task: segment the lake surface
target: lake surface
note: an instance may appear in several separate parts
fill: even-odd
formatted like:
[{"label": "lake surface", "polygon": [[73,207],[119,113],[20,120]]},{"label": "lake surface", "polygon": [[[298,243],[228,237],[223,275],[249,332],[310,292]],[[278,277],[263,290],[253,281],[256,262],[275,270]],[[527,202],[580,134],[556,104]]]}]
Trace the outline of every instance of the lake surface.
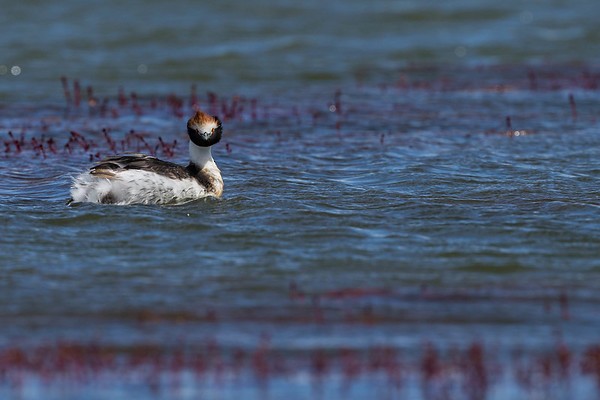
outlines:
[{"label": "lake surface", "polygon": [[[0,397],[26,399],[306,398],[509,399],[596,399],[600,390],[600,225],[599,8],[595,3],[457,1],[442,5],[435,2],[228,2],[200,6],[192,2],[67,2],[43,6],[28,1],[6,4],[0,22],[7,28],[0,39],[0,212]],[[71,178],[98,159],[116,152],[145,152],[184,165],[187,161],[186,121],[196,106],[222,118],[224,138],[212,151],[226,181],[223,198],[170,207],[66,205]]]}]

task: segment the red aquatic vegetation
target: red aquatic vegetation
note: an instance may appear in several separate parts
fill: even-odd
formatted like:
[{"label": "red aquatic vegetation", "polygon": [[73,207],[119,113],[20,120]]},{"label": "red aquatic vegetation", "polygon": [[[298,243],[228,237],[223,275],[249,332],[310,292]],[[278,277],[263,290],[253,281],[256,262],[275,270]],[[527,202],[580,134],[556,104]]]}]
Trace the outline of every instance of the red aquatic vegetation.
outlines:
[{"label": "red aquatic vegetation", "polygon": [[199,104],[197,94],[196,86],[197,85],[193,84],[191,86],[190,96],[190,100],[189,102],[190,108],[195,109],[199,108]]},{"label": "red aquatic vegetation", "polygon": [[22,134],[20,139],[15,138],[15,137],[11,130],[7,133],[11,140],[9,141],[5,141],[5,152],[10,152],[10,146],[12,143],[15,147],[15,151],[17,154],[21,152],[22,146],[24,143],[24,135]]},{"label": "red aquatic vegetation", "polygon": [[90,84],[90,86],[87,86],[87,102],[90,109],[90,113],[98,104],[98,101],[94,96],[93,92],[93,88]]},{"label": "red aquatic vegetation", "polygon": [[107,111],[108,109],[108,105],[109,101],[108,98],[104,98],[100,107],[100,114],[102,117],[106,116]]},{"label": "red aquatic vegetation", "polygon": [[173,157],[174,155],[174,150],[177,145],[177,140],[175,140],[171,143],[165,143],[162,138],[159,135],[158,139],[159,143],[156,147],[155,149],[155,153],[157,153],[158,149],[160,148],[163,154],[168,157]]},{"label": "red aquatic vegetation", "polygon": [[327,373],[329,364],[328,356],[323,349],[317,349],[312,352],[311,357],[311,370],[313,375],[320,379]]},{"label": "red aquatic vegetation", "polygon": [[114,153],[116,153],[117,149],[116,148],[116,143],[111,137],[109,134],[107,129],[103,127],[102,132],[104,137],[108,145],[110,150]]},{"label": "red aquatic vegetation", "polygon": [[529,70],[528,74],[529,84],[529,89],[533,91],[537,90],[538,87],[537,82],[537,78],[536,74],[534,70]]},{"label": "red aquatic vegetation", "polygon": [[92,144],[88,142],[82,134],[74,131],[70,131],[71,136],[69,140],[69,143],[73,142],[79,145],[83,150],[87,152],[90,148]]},{"label": "red aquatic vegetation", "polygon": [[340,351],[340,362],[346,385],[349,384],[358,377],[361,372],[362,364],[361,360],[359,356],[355,350],[347,348],[341,348]]},{"label": "red aquatic vegetation", "polygon": [[252,98],[251,101],[251,117],[254,122],[257,118],[257,100],[256,98]]},{"label": "red aquatic vegetation", "polygon": [[398,350],[390,346],[378,346],[370,351],[369,368],[374,371],[383,370],[386,374],[391,384],[397,387],[401,386],[403,382],[403,373],[402,368],[403,368],[398,351]]},{"label": "red aquatic vegetation", "polygon": [[142,107],[139,105],[137,93],[133,92],[130,94],[131,101],[131,105],[133,112],[134,110],[135,115],[140,116],[142,115]]},{"label": "red aquatic vegetation", "polygon": [[81,88],[78,80],[74,80],[73,87],[74,96],[73,99],[73,104],[77,109],[80,105],[81,101]]},{"label": "red aquatic vegetation", "polygon": [[333,110],[335,112],[338,114],[342,114],[342,110],[341,99],[342,94],[341,89],[337,89],[334,95]]},{"label": "red aquatic vegetation", "polygon": [[52,154],[57,154],[56,144],[54,138],[49,138],[46,142],[48,146],[48,148]]},{"label": "red aquatic vegetation", "polygon": [[315,322],[321,324],[325,322],[324,317],[324,313],[322,308],[320,304],[320,301],[318,296],[312,296],[311,301],[312,305],[313,317]]},{"label": "red aquatic vegetation", "polygon": [[569,94],[569,98],[568,96],[571,113],[572,119],[575,122],[577,119],[577,110],[575,100],[573,94]]},{"label": "red aquatic vegetation", "polygon": [[65,142],[60,143],[58,137],[47,138],[45,133],[40,136],[29,136],[22,132],[18,138],[9,130],[8,139],[4,141],[4,155],[17,155],[21,153],[32,154],[46,158],[51,155],[59,156],[58,148],[63,148],[62,155],[73,155],[82,153],[87,153],[90,159],[99,158],[106,154],[115,154],[120,151],[122,152],[141,151],[154,155],[159,153],[165,157],[174,157],[179,144],[177,138],[167,142],[160,136],[155,139],[147,139],[150,135],[146,133],[141,133],[131,130],[120,139],[115,139],[110,128],[103,128],[98,132],[91,131],[87,133],[71,130]]},{"label": "red aquatic vegetation", "polygon": [[598,83],[599,78],[600,80],[600,74],[591,72],[590,70],[586,68],[582,72],[583,88],[589,90],[597,90],[599,86]]},{"label": "red aquatic vegetation", "polygon": [[35,151],[36,155],[42,155],[43,158],[47,158],[46,157],[44,146],[44,142],[42,141],[38,142],[38,141],[35,137],[31,137],[31,146],[34,151]]},{"label": "red aquatic vegetation", "polygon": [[383,288],[368,288],[353,287],[349,288],[345,288],[327,291],[321,295],[323,298],[336,299],[352,299],[376,296],[383,296],[387,295],[391,293],[389,289]]},{"label": "red aquatic vegetation", "polygon": [[573,355],[569,348],[568,348],[564,342],[560,342],[557,346],[556,351],[556,355],[558,364],[558,368],[559,374],[561,379],[565,380],[569,378],[570,374]]},{"label": "red aquatic vegetation", "polygon": [[235,374],[236,375],[238,375],[242,372],[245,365],[247,356],[246,352],[242,349],[241,348],[237,348],[233,350],[232,361],[232,368]]},{"label": "red aquatic vegetation", "polygon": [[268,380],[271,370],[269,360],[270,353],[269,350],[269,343],[270,341],[267,335],[264,334],[258,347],[252,355],[252,367],[255,374],[258,380],[264,384]]},{"label": "red aquatic vegetation", "polygon": [[598,390],[600,390],[600,345],[595,345],[588,348],[583,355],[581,362],[581,369],[584,374],[591,375],[595,379],[596,385]]},{"label": "red aquatic vegetation", "polygon": [[122,108],[124,108],[127,104],[127,98],[125,94],[125,91],[123,87],[119,87],[118,92],[118,105]]},{"label": "red aquatic vegetation", "polygon": [[304,300],[306,296],[304,292],[299,288],[298,284],[295,281],[291,281],[288,288],[289,289],[288,294],[289,298],[294,301],[297,300]]},{"label": "red aquatic vegetation", "polygon": [[240,96],[233,96],[230,102],[225,99],[221,99],[221,117],[225,120],[230,120],[234,119],[243,113],[243,102]]},{"label": "red aquatic vegetation", "polygon": [[530,131],[522,130],[514,130],[512,126],[512,120],[510,116],[506,116],[505,121],[506,129],[504,134],[507,136],[511,137],[520,136],[524,136],[531,132]]},{"label": "red aquatic vegetation", "polygon": [[463,361],[463,373],[465,377],[465,391],[470,399],[476,400],[485,398],[489,383],[488,368],[485,361],[483,346],[480,343],[474,342],[467,350],[465,359]]},{"label": "red aquatic vegetation", "polygon": [[506,116],[505,120],[506,122],[506,126],[507,132],[512,132],[512,125],[511,118],[510,116]]},{"label": "red aquatic vegetation", "polygon": [[[182,373],[192,372],[197,379],[192,384],[203,385],[203,377],[213,377],[216,384],[224,387],[233,383],[222,379],[226,372],[239,376],[248,373],[254,376],[258,384],[266,390],[270,381],[302,371],[308,372],[317,386],[324,385],[331,376],[340,373],[343,379],[342,393],[346,393],[357,379],[369,380],[382,373],[387,374],[387,384],[399,390],[405,383],[403,375],[419,377],[424,398],[451,398],[484,399],[496,383],[491,373],[497,356],[489,353],[482,343],[474,342],[462,349],[457,348],[445,354],[431,342],[424,346],[418,359],[401,359],[394,347],[380,346],[365,349],[320,347],[303,352],[284,353],[271,349],[269,335],[263,335],[255,347],[247,350],[237,347],[229,348],[212,339],[207,340],[198,347],[184,341],[178,341],[170,345],[143,343],[122,347],[92,342],[87,344],[65,341],[30,347],[10,346],[0,349],[0,385],[7,384],[18,389],[26,376],[37,376],[45,386],[57,381],[74,385],[94,384],[100,377],[109,376],[111,384],[123,384],[143,377],[143,383],[153,390],[179,390],[183,384]],[[552,352],[536,355],[525,355],[522,349],[517,351],[519,358],[512,363],[504,364],[505,373],[516,372],[514,384],[525,392],[545,387],[559,379],[571,379],[571,375],[560,373],[564,360]],[[586,376],[596,380],[600,391],[600,347],[592,344],[576,358],[582,375],[577,375],[577,379]],[[570,360],[575,355],[568,348]]]},{"label": "red aquatic vegetation", "polygon": [[184,113],[182,109],[184,104],[183,100],[176,95],[174,94],[170,94],[167,98],[167,103],[169,106],[173,115],[179,118],[183,117]]},{"label": "red aquatic vegetation", "polygon": [[431,385],[433,380],[437,378],[441,373],[442,369],[437,351],[432,343],[426,343],[422,357],[421,362],[421,376],[423,380],[424,386]]},{"label": "red aquatic vegetation", "polygon": [[[172,157],[177,149],[164,134],[160,137],[150,129],[142,138],[117,134],[129,130],[130,126],[119,126],[121,119],[131,121],[130,117],[150,113],[154,116],[183,117],[201,104],[212,114],[231,122],[228,126],[232,133],[238,128],[247,129],[251,123],[260,120],[260,125],[269,126],[264,132],[305,132],[305,123],[312,121],[312,129],[331,126],[340,138],[371,131],[377,132],[377,128],[355,129],[357,118],[371,125],[380,123],[393,126],[398,118],[435,122],[436,115],[423,109],[420,104],[404,100],[406,91],[419,91],[435,93],[453,91],[477,91],[494,95],[501,89],[503,97],[516,90],[532,91],[570,90],[569,102],[573,121],[586,121],[586,115],[576,107],[574,90],[595,90],[600,74],[590,66],[578,69],[547,66],[525,67],[507,65],[502,66],[467,68],[446,68],[412,65],[401,70],[402,86],[386,85],[382,96],[370,96],[378,86],[366,87],[363,83],[360,90],[368,91],[369,96],[363,97],[348,92],[356,89],[337,88],[330,99],[315,99],[314,103],[299,103],[280,101],[268,103],[262,97],[246,98],[240,95],[225,97],[208,91],[206,100],[199,101],[195,83],[190,86],[189,99],[176,95],[144,97],[133,92],[127,97],[124,87],[120,87],[116,96],[98,99],[91,85],[85,86],[89,114],[80,113],[81,92],[80,81],[61,78],[67,109],[67,120],[48,123],[49,119],[28,121],[24,127],[29,132],[43,132],[54,139],[53,151],[49,148],[48,139],[29,134],[25,141],[17,143],[10,137],[4,140],[4,156],[14,157],[20,154],[46,156],[71,155],[80,156],[81,152],[106,154],[118,151],[140,151]],[[540,111],[531,111],[527,118],[520,114],[506,117],[506,129],[482,129],[482,132],[519,136],[531,132],[513,129],[511,118],[525,119],[525,123],[534,125],[545,117]],[[382,145],[395,142],[394,134],[379,131],[374,137]],[[90,146],[86,151],[83,140],[65,137],[63,132],[85,132],[85,140]],[[97,124],[112,127],[110,141],[102,137],[102,133],[93,130]],[[318,141],[317,146],[329,146],[333,141]],[[231,143],[225,143],[225,151],[231,155]],[[394,98],[395,90],[402,90],[402,96]],[[395,104],[390,114],[388,100]],[[455,113],[457,120],[467,111]],[[277,135],[277,143],[283,142],[282,135]],[[329,106],[329,111],[322,108],[323,103]],[[37,143],[32,145],[32,136],[36,137]],[[474,113],[473,118],[481,117]],[[57,152],[61,147],[65,151]]]},{"label": "red aquatic vegetation", "polygon": [[135,138],[136,140],[136,150],[139,154],[142,148],[146,151],[150,153],[152,155],[154,155],[154,149],[148,144],[143,135],[143,134],[139,133],[132,129],[129,132],[129,136]]},{"label": "red aquatic vegetation", "polygon": [[323,115],[321,111],[317,110],[315,110],[311,112],[312,122],[313,127],[318,125],[318,121],[322,116]]},{"label": "red aquatic vegetation", "polygon": [[71,95],[68,83],[68,81],[67,77],[63,76],[60,78],[63,89],[63,93],[66,101],[67,106],[71,106]]},{"label": "red aquatic vegetation", "polygon": [[218,108],[217,110],[218,104],[218,97],[216,93],[210,91],[208,92],[207,93],[207,100],[209,107],[209,111],[211,115],[216,115],[218,112]]}]

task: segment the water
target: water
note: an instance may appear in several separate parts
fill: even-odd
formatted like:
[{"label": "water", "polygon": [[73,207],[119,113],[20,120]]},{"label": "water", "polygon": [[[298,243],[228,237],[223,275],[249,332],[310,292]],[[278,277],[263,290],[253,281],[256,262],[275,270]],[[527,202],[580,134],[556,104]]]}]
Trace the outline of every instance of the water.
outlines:
[{"label": "water", "polygon": [[[596,398],[597,388],[599,276],[600,272],[598,90],[596,6],[587,2],[522,5],[516,2],[390,3],[231,3],[200,6],[184,1],[171,4],[63,3],[36,9],[29,2],[9,3],[0,19],[7,28],[1,40],[0,133],[4,148],[0,160],[0,213],[2,220],[0,286],[0,398],[265,398],[362,398],[375,394],[382,398]],[[98,158],[119,151],[145,151],[181,164],[186,163],[185,121],[195,104],[222,118],[225,138],[212,152],[225,178],[224,198],[168,207],[66,205],[71,177]],[[67,77],[65,98],[60,76]]]},{"label": "water", "polygon": [[[373,1],[325,2],[311,0],[300,5],[292,1],[264,1],[247,3],[231,0],[212,4],[184,1],[166,3],[158,1],[144,2],[95,1],[84,4],[70,1],[40,7],[35,1],[5,2],[0,22],[5,27],[0,44],[2,50],[0,95],[7,100],[56,98],[61,94],[57,79],[61,75],[87,80],[102,95],[113,95],[120,85],[141,93],[183,93],[193,81],[202,89],[233,94],[264,93],[332,82],[355,81],[357,76],[379,82],[382,73],[396,71],[398,66],[414,62],[492,64],[498,63],[565,62],[598,62],[600,29],[596,23],[599,5],[588,0],[539,2],[458,0],[441,5],[436,1],[412,2]],[[15,77],[9,72],[14,65],[22,71]]]}]

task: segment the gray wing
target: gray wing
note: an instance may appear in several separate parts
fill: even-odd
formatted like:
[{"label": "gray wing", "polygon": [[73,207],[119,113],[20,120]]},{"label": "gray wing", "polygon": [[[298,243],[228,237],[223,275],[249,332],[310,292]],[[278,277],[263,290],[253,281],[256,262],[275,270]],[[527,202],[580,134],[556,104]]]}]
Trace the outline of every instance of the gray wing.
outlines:
[{"label": "gray wing", "polygon": [[130,154],[132,155],[114,156],[108,157],[104,159],[97,164],[90,168],[90,174],[110,178],[114,177],[119,171],[130,170],[143,170],[152,172],[175,179],[183,179],[191,176],[187,169],[179,165],[169,162],[161,160],[151,156],[140,154]]}]

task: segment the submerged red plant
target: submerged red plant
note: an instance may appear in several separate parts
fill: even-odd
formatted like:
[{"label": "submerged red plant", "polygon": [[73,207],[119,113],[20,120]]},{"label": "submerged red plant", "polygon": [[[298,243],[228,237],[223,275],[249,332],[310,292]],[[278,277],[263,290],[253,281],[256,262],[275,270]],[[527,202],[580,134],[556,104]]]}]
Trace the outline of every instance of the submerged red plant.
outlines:
[{"label": "submerged red plant", "polygon": [[569,98],[568,96],[570,106],[571,114],[573,121],[576,121],[577,119],[577,110],[575,100],[573,94],[569,94]]},{"label": "submerged red plant", "polygon": [[[388,346],[367,348],[315,348],[300,352],[271,349],[269,335],[263,335],[254,348],[226,347],[211,339],[198,343],[182,342],[174,345],[144,344],[123,347],[95,342],[89,343],[61,342],[29,346],[6,346],[0,349],[0,385],[18,389],[23,377],[40,379],[41,386],[67,382],[71,385],[97,385],[109,376],[111,385],[125,385],[142,377],[144,384],[157,390],[164,390],[176,383],[176,387],[181,386],[181,375],[191,371],[196,378],[185,385],[205,385],[206,379],[224,388],[235,383],[221,378],[227,373],[237,376],[253,376],[257,384],[267,389],[271,380],[292,377],[299,373],[308,374],[316,386],[325,385],[330,377],[340,373],[343,379],[341,389],[345,394],[358,381],[389,385],[392,390],[399,390],[412,384],[402,376],[420,377],[420,389],[426,397],[444,398],[450,395],[449,389],[461,398],[472,399],[485,399],[496,384],[508,384],[510,375],[516,390],[526,393],[540,386],[546,386],[558,378],[563,380],[589,378],[594,379],[600,392],[600,346],[593,345],[576,354],[561,343],[556,354],[550,352],[537,356],[519,352],[519,358],[499,364],[497,358],[487,350],[482,343],[474,342],[464,348],[445,353],[430,341],[425,345],[419,358],[399,356],[397,349]],[[497,373],[505,377],[501,380],[494,380],[490,371],[495,368]],[[387,376],[386,382],[381,382],[381,373]],[[570,371],[570,365],[577,365],[578,369]],[[460,386],[451,383],[461,382]]]}]

